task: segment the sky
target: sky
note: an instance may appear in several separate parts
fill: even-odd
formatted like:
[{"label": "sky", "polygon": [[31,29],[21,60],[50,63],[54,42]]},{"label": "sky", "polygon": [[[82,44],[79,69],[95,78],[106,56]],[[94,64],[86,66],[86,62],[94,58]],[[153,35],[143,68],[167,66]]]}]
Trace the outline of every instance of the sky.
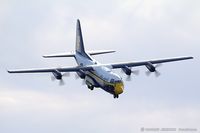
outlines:
[{"label": "sky", "polygon": [[[12,133],[16,132],[25,133],[45,133],[43,132],[53,133],[80,132],[85,133],[92,132],[101,133],[120,132],[133,133],[140,133],[142,128],[194,128],[200,131],[200,91],[199,76],[200,72],[199,68],[200,32],[200,1],[196,0],[118,0],[105,0],[97,1],[87,0],[83,1],[77,0],[32,0],[28,1],[24,0],[0,0],[0,7],[0,74],[0,133]],[[59,86],[59,82],[55,81],[51,81],[52,74],[8,74],[6,69],[27,68],[77,66],[73,58],[49,59],[42,58],[43,54],[61,53],[74,50],[75,44],[75,28],[77,19],[81,20],[82,29],[85,46],[87,50],[115,49],[117,53],[105,55],[97,56],[93,57],[101,63],[108,63],[130,61],[139,61],[172,57],[187,56],[193,56],[194,60],[163,64],[158,69],[162,75],[157,79],[153,74],[148,77],[144,74],[147,70],[145,67],[133,68],[141,71],[139,76],[132,75],[132,81],[126,82],[126,75],[119,70],[113,70],[124,78],[125,89],[124,92],[118,99],[98,88],[93,91],[88,90],[86,86],[83,85],[81,80],[76,80],[75,76],[72,72],[70,77],[65,77],[65,86]]]}]

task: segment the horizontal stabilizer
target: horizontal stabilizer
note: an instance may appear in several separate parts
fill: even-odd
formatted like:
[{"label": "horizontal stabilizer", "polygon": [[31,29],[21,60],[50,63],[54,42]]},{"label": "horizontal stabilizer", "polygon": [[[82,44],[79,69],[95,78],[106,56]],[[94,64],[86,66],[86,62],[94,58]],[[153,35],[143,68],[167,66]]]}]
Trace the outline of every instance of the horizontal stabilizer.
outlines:
[{"label": "horizontal stabilizer", "polygon": [[69,53],[63,53],[57,54],[45,55],[42,57],[47,58],[61,57],[74,57],[76,55],[72,52],[67,52]]},{"label": "horizontal stabilizer", "polygon": [[93,55],[97,55],[102,54],[113,53],[117,51],[111,50],[96,50],[94,51],[87,51],[88,54]]},{"label": "horizontal stabilizer", "polygon": [[[56,54],[46,55],[42,56],[45,58],[49,58],[64,57],[74,57],[75,55],[75,53],[74,52],[70,52],[68,53],[64,53]],[[94,51],[88,51],[86,52],[90,55],[95,55],[104,54],[116,52],[117,51],[111,50],[96,50]]]}]

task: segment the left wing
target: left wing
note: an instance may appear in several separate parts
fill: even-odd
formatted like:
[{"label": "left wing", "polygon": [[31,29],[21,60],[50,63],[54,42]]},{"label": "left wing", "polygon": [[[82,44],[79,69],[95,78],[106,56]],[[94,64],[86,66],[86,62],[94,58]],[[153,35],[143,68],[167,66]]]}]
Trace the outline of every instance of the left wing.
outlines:
[{"label": "left wing", "polygon": [[120,63],[108,64],[114,69],[128,67],[134,67],[147,65],[164,63],[178,61],[184,60],[193,59],[193,57],[180,57],[178,58],[163,59],[157,60],[144,61],[138,62],[134,62]]},{"label": "left wing", "polygon": [[42,73],[53,72],[57,71],[62,72],[76,72],[81,70],[86,71],[93,70],[93,67],[89,66],[80,66],[82,67],[77,66],[79,67],[75,67],[59,68],[47,68],[31,69],[24,69],[12,70],[8,70],[9,73]]}]

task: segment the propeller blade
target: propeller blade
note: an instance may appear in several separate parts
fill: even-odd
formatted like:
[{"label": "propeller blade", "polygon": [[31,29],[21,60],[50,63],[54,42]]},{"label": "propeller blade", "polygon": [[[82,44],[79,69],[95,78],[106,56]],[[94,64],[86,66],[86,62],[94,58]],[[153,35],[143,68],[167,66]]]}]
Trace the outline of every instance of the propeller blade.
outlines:
[{"label": "propeller blade", "polygon": [[[156,67],[157,68],[161,66],[163,65],[161,64],[156,64],[155,67],[155,71],[154,72],[156,77],[158,77],[162,74],[158,71],[157,71]],[[146,75],[148,76],[153,72],[148,71],[146,71]]]},{"label": "propeller blade", "polygon": [[86,85],[84,78],[82,81],[82,85]]},{"label": "propeller blade", "polygon": [[136,75],[139,75],[139,70],[133,70],[132,73]]},{"label": "propeller blade", "polygon": [[158,77],[162,74],[158,71],[155,71],[155,76]]},{"label": "propeller blade", "polygon": [[70,73],[68,72],[65,73],[61,76],[65,77],[69,77],[70,75]]},{"label": "propeller blade", "polygon": [[157,64],[156,63],[155,68],[161,67],[163,65],[161,64]]},{"label": "propeller blade", "polygon": [[120,71],[123,75],[124,73],[124,72],[121,68]]},{"label": "propeller blade", "polygon": [[59,85],[61,86],[65,85],[65,83],[63,79],[62,79],[60,80],[59,81]]},{"label": "propeller blade", "polygon": [[76,80],[80,78],[78,74],[75,74],[75,78]]},{"label": "propeller blade", "polygon": [[51,81],[55,81],[57,79],[53,76],[51,76]]},{"label": "propeller blade", "polygon": [[[138,75],[139,75],[139,70],[131,70],[131,74]],[[121,69],[120,73],[121,72],[122,73],[126,73]]]},{"label": "propeller blade", "polygon": [[132,76],[131,75],[127,75],[126,80],[127,81],[131,81],[132,80]]},{"label": "propeller blade", "polygon": [[150,76],[151,72],[150,71],[146,71],[145,74],[148,76]]}]

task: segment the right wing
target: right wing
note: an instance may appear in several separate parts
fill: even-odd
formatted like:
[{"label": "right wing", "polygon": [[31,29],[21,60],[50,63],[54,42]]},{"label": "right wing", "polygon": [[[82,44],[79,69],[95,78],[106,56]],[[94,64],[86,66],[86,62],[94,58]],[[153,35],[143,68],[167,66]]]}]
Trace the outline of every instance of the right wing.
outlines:
[{"label": "right wing", "polygon": [[45,73],[58,71],[61,72],[76,72],[81,70],[86,71],[94,70],[93,69],[93,67],[89,66],[82,66],[80,67],[75,67],[59,68],[46,68],[30,69],[22,69],[12,70],[8,70],[8,73]]},{"label": "right wing", "polygon": [[165,63],[179,61],[191,59],[193,59],[193,57],[180,57],[176,58],[163,59],[155,60],[144,61],[138,62],[134,62],[120,63],[109,64],[112,68],[113,69],[128,67],[134,67],[143,66],[151,64],[156,64]]}]

